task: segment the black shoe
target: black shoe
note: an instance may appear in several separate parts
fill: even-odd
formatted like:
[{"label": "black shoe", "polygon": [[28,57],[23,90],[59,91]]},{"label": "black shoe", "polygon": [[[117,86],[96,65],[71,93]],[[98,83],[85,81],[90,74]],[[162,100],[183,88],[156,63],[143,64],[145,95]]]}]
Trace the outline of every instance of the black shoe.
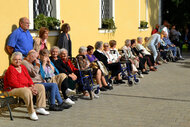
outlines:
[{"label": "black shoe", "polygon": [[57,106],[61,107],[63,109],[68,109],[72,107],[72,105],[69,105],[63,102],[63,103]]},{"label": "black shoe", "polygon": [[178,60],[177,57],[173,57],[172,60],[172,62],[176,62]]},{"label": "black shoe", "polygon": [[119,80],[115,80],[114,79],[113,84],[119,84],[118,81]]},{"label": "black shoe", "polygon": [[128,80],[128,77],[126,76],[122,76],[123,81],[124,80]]},{"label": "black shoe", "polygon": [[74,96],[70,96],[69,98],[73,101],[77,101],[78,99],[78,98]]},{"label": "black shoe", "polygon": [[121,84],[125,84],[125,82],[121,80],[117,80],[118,83]]},{"label": "black shoe", "polygon": [[100,89],[99,87],[100,91],[107,91],[107,89],[106,88],[102,86]]},{"label": "black shoe", "polygon": [[109,78],[108,83],[112,84],[112,80],[110,79]]},{"label": "black shoe", "polygon": [[55,104],[51,105],[49,107],[50,112],[51,111],[62,111],[63,109],[63,108],[58,106]]},{"label": "black shoe", "polygon": [[148,71],[144,71],[144,72],[141,73],[143,74],[149,74]]},{"label": "black shoe", "polygon": [[109,86],[104,86],[106,89],[111,90],[113,89],[113,86],[111,86],[107,85]]}]

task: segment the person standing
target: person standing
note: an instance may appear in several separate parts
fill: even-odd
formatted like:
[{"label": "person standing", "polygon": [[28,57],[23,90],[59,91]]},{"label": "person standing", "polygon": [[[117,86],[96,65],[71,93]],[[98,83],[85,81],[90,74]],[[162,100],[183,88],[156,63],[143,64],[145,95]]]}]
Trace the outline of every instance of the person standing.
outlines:
[{"label": "person standing", "polygon": [[157,51],[159,44],[160,42],[161,44],[161,35],[160,34],[162,33],[159,32],[157,33],[152,35],[149,40],[147,46],[149,48],[153,55],[155,63],[156,62],[158,61],[156,60],[158,55]]},{"label": "person standing", "polygon": [[154,28],[151,34],[152,35],[158,32],[159,26],[159,24],[156,24],[155,29]]},{"label": "person standing", "polygon": [[19,28],[18,28],[14,31],[13,32],[10,36],[9,41],[8,39],[8,43],[6,47],[9,54],[12,55],[13,52],[21,52],[24,57],[26,57],[29,51],[33,49],[33,39],[28,29],[29,29],[29,19],[25,17],[21,17],[23,18],[20,18],[19,23]]},{"label": "person standing", "polygon": [[61,29],[62,33],[61,32],[58,39],[57,46],[61,49],[63,48],[67,49],[68,53],[68,56],[72,57],[72,50],[71,52],[72,48],[70,36],[68,33],[70,30],[70,25],[66,23],[64,24],[63,24]]},{"label": "person standing", "polygon": [[35,38],[34,41],[34,50],[39,53],[41,51],[39,50],[47,49],[47,44],[48,34],[49,32],[48,28],[44,27],[41,27],[39,31],[39,37]]},{"label": "person standing", "polygon": [[180,32],[176,30],[176,26],[174,25],[172,25],[170,33],[170,37],[171,41],[172,42],[177,46],[180,48],[180,52],[182,55],[182,50],[183,42],[180,42],[180,38],[181,34]]}]

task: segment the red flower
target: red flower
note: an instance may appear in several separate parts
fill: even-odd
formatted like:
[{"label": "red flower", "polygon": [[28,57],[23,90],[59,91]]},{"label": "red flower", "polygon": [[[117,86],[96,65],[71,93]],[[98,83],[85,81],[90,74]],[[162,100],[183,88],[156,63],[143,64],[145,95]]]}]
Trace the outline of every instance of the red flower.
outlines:
[{"label": "red flower", "polygon": [[62,23],[64,23],[64,20],[62,20]]}]

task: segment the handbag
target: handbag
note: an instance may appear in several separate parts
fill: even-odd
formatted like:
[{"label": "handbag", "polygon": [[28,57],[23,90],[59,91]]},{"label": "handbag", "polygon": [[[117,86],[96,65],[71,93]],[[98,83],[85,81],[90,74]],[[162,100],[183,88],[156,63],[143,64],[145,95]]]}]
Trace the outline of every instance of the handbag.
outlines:
[{"label": "handbag", "polygon": [[100,61],[97,61],[97,63],[104,76],[108,75],[109,73],[107,69],[104,64]]}]

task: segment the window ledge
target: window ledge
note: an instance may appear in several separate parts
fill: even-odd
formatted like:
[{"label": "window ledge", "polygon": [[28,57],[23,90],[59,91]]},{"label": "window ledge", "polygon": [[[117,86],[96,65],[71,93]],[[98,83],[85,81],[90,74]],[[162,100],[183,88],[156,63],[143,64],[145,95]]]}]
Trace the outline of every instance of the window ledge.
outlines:
[{"label": "window ledge", "polygon": [[102,28],[98,28],[99,33],[114,33],[116,29],[108,29]]},{"label": "window ledge", "polygon": [[[51,36],[49,37],[54,36],[59,36],[59,30],[50,30],[48,34],[48,36]],[[32,36],[33,37],[37,37],[38,36],[38,32],[40,31],[36,30],[29,30]]]},{"label": "window ledge", "polygon": [[139,31],[147,31],[149,27],[138,27]]}]

